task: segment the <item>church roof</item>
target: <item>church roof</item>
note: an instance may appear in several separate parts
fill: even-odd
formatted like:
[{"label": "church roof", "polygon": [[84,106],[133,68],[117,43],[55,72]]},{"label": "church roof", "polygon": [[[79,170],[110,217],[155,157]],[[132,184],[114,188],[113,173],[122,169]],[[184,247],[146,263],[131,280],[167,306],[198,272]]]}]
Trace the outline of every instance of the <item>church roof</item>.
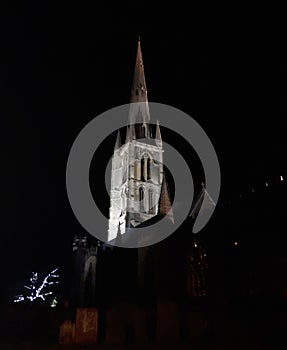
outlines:
[{"label": "church roof", "polygon": [[128,247],[126,246],[135,247],[142,246],[142,244],[148,243],[149,246],[151,242],[155,242],[153,236],[158,237],[162,236],[162,232],[157,228],[153,228],[152,231],[140,231],[137,229],[143,229],[146,227],[151,226],[162,220],[163,225],[160,230],[162,230],[163,227],[172,225],[172,224],[169,218],[160,214],[159,214],[143,222],[139,225],[135,227],[125,228],[125,233],[120,236],[118,236],[113,240],[105,244],[105,246],[113,246],[114,244],[119,246],[123,246]]}]

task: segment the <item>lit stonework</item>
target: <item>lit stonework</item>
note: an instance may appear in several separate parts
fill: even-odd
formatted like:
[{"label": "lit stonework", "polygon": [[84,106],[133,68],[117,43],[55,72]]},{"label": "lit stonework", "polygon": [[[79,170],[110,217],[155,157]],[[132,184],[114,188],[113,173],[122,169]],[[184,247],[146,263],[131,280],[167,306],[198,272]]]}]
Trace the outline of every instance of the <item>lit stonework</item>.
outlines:
[{"label": "lit stonework", "polygon": [[110,202],[108,241],[115,239],[118,233],[125,233],[125,227],[135,227],[158,214],[158,206],[163,178],[163,153],[161,135],[159,126],[158,124],[154,139],[152,136],[151,128],[149,124],[150,118],[145,77],[140,42],[139,40],[138,45],[133,84],[131,94],[131,100],[129,116],[129,124],[127,127],[125,141],[122,145],[120,133],[118,133],[112,163]]}]

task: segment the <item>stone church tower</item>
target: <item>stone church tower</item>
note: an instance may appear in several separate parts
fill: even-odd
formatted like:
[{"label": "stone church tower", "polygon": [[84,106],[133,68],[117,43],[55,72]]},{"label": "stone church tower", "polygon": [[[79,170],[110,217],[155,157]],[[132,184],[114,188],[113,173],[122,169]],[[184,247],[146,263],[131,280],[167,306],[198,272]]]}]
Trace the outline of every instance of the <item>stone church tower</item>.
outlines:
[{"label": "stone church tower", "polygon": [[[107,245],[102,243],[92,237],[75,237],[74,247],[76,266],[74,290],[78,293],[74,297],[78,306],[92,306],[96,303],[110,303],[118,299],[124,299],[133,300],[136,296],[137,290],[141,289],[148,276],[154,276],[154,272],[149,274],[150,262],[153,266],[155,252],[150,252],[150,246],[137,249],[129,249],[113,247],[108,242],[115,241],[121,242],[124,234],[126,239],[136,234],[136,228],[151,224],[164,217],[174,223],[170,197],[164,173],[163,158],[163,148],[160,127],[158,122],[154,126],[150,122],[150,117],[140,40],[138,42],[137,51],[131,95],[131,100],[124,142],[121,137],[121,130],[118,131],[112,161],[110,202]],[[153,282],[150,288],[155,288]]]},{"label": "stone church tower", "polygon": [[120,132],[118,131],[112,162],[110,204],[108,237],[108,241],[113,241],[119,234],[124,234],[127,228],[132,228],[137,226],[150,219],[158,214],[158,206],[163,180],[163,152],[161,134],[159,124],[157,124],[154,139],[152,133],[144,69],[140,41],[138,41],[137,53],[131,95],[131,99],[129,115],[129,121],[126,132],[125,142],[122,142]]}]

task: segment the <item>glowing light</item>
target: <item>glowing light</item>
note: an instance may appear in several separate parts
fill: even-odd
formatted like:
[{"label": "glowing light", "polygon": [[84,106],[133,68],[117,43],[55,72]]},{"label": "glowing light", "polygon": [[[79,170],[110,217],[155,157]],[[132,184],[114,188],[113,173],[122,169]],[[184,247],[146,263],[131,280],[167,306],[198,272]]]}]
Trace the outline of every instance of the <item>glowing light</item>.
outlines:
[{"label": "glowing light", "polygon": [[[59,268],[56,268],[47,275],[46,276],[43,280],[39,287],[37,287],[38,279],[38,273],[36,272],[32,272],[32,276],[30,279],[31,284],[28,286],[25,285],[24,288],[30,290],[30,294],[26,295],[27,296],[22,295],[22,294],[15,297],[14,302],[20,302],[25,300],[26,299],[30,300],[32,302],[36,299],[41,299],[44,301],[46,300],[45,297],[54,294],[50,291],[48,292],[44,292],[44,289],[51,285],[57,284],[59,283],[56,279],[60,276],[56,274],[55,274],[58,269]],[[55,280],[50,280],[53,279]]]},{"label": "glowing light", "polygon": [[198,242],[194,241],[194,247],[197,247],[197,243]]},{"label": "glowing light", "polygon": [[267,187],[270,185],[266,182],[265,185]]},{"label": "glowing light", "polygon": [[23,295],[19,295],[15,297],[17,298],[13,301],[16,302],[20,302],[24,300],[24,296]]},{"label": "glowing light", "polygon": [[234,245],[237,246],[238,244],[237,240],[236,242],[235,240]]},{"label": "glowing light", "polygon": [[53,298],[50,304],[50,305],[52,308],[56,307],[58,302],[57,303],[57,298],[55,298],[57,297]]},{"label": "glowing light", "polygon": [[280,179],[282,182],[283,180],[283,176],[281,174]]}]

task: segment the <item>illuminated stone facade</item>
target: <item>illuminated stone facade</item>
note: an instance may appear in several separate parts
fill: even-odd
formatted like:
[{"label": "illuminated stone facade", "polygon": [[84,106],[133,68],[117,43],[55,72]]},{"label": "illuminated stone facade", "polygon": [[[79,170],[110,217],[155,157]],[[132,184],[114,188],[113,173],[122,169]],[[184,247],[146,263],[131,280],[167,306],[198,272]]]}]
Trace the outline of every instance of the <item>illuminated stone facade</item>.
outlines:
[{"label": "illuminated stone facade", "polygon": [[135,227],[157,215],[158,211],[158,206],[163,178],[163,153],[161,135],[159,125],[157,125],[155,136],[153,139],[150,124],[150,118],[145,78],[142,57],[140,42],[138,42],[137,54],[131,96],[131,100],[129,116],[129,124],[126,131],[125,143],[122,143],[120,132],[118,132],[112,163],[110,202],[108,241],[112,241],[117,237],[118,233],[124,234],[127,226],[130,228]]}]

